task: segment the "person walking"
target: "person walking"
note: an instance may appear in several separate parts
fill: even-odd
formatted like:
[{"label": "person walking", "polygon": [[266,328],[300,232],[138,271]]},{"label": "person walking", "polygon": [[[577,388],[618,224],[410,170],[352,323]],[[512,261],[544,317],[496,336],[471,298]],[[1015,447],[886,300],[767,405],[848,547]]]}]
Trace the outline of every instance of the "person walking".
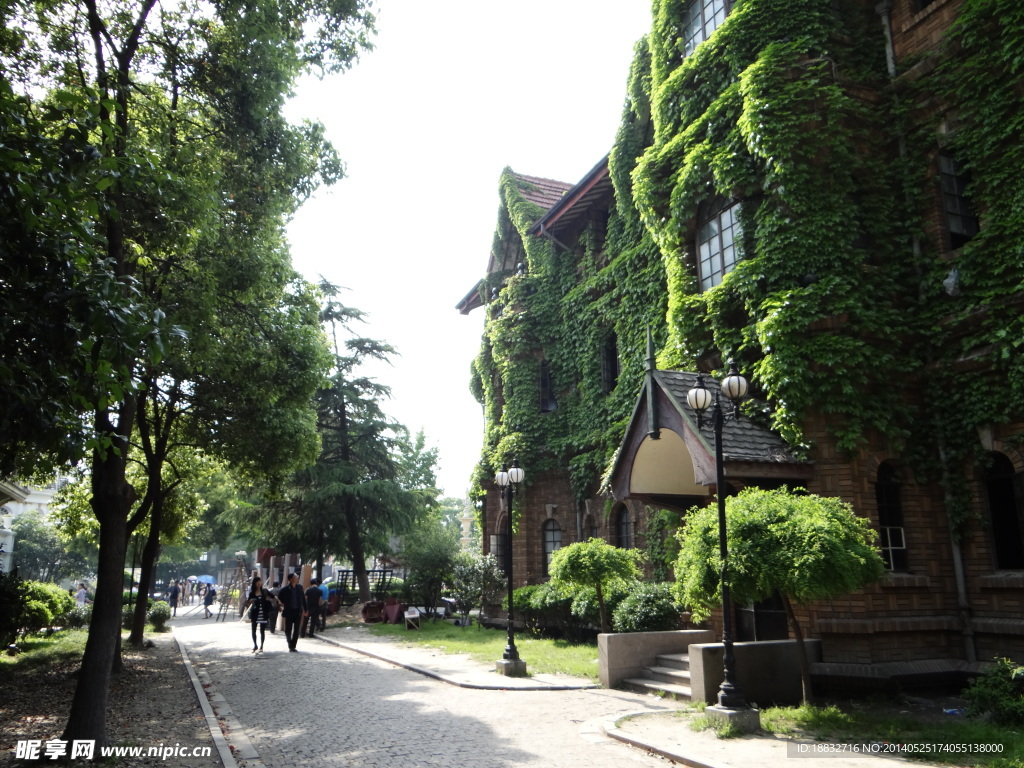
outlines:
[{"label": "person walking", "polygon": [[84,583],[80,583],[79,588],[76,594],[76,603],[78,607],[84,607],[88,601],[87,592],[86,587]]},{"label": "person walking", "polygon": [[207,586],[205,594],[203,598],[203,602],[205,613],[204,618],[208,618],[213,615],[210,609],[216,596],[216,590],[212,584]]},{"label": "person walking", "polygon": [[269,627],[272,634],[276,633],[276,629],[280,612],[279,594],[281,589],[281,585],[279,581],[274,581],[273,586],[270,590],[270,593],[273,598],[269,620]]},{"label": "person walking", "polygon": [[176,613],[179,602],[181,591],[179,582],[175,581],[171,583],[168,593],[168,602],[172,612],[172,617],[176,617]]},{"label": "person walking", "polygon": [[279,596],[282,611],[285,621],[285,632],[290,652],[297,652],[296,646],[300,631],[300,625],[304,616],[308,616],[305,596],[298,580],[298,573],[289,573],[288,584],[281,589]]},{"label": "person walking", "polygon": [[[258,576],[254,576],[246,603],[243,607],[243,620],[245,616],[245,610],[248,609],[252,635],[253,647],[252,653],[263,652],[266,629],[271,611],[271,606],[274,599],[270,592],[263,589],[263,580]],[[257,627],[261,635],[257,646]]]},{"label": "person walking", "polygon": [[327,583],[322,578],[319,583],[319,588],[321,593],[321,597],[319,617],[320,621],[319,626],[319,631],[323,632],[326,628],[326,621],[328,613],[328,606],[330,591]]},{"label": "person walking", "polygon": [[314,638],[320,614],[320,604],[322,596],[319,586],[319,579],[313,579],[310,586],[305,592],[306,609],[307,613],[303,620],[301,634],[310,638]]}]

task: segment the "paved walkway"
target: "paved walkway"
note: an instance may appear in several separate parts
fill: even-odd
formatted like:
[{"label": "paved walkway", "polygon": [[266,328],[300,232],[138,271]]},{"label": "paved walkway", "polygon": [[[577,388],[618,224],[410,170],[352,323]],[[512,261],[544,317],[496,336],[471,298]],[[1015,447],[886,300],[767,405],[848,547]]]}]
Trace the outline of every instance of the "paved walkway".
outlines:
[{"label": "paved walkway", "polygon": [[595,687],[590,681],[560,676],[535,675],[529,678],[506,678],[470,658],[378,638],[362,629],[330,629],[315,640],[299,639],[299,653],[288,653],[283,633],[268,634],[264,654],[252,655],[248,622],[203,620],[200,612],[176,618],[171,624],[213,709],[235,764],[244,768],[290,768],[294,766],[360,766],[390,768],[426,766],[599,768],[666,765],[666,760],[702,768],[890,768],[894,759],[874,756],[818,757],[796,754],[793,743],[765,736],[720,740],[712,732],[695,732],[677,717],[675,704],[657,697]]}]

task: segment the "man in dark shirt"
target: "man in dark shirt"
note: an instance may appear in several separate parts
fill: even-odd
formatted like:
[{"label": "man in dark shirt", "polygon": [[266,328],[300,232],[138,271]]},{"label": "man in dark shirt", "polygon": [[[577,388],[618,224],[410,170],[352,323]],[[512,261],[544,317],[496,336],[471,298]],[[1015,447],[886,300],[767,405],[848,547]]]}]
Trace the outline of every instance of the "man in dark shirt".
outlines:
[{"label": "man in dark shirt", "polygon": [[295,653],[300,630],[300,625],[304,616],[308,616],[305,596],[298,580],[298,574],[293,572],[289,574],[287,585],[280,590],[279,597],[281,608],[285,621],[285,632],[290,651]]},{"label": "man in dark shirt", "polygon": [[303,636],[307,636],[308,631],[308,638],[314,638],[317,624],[320,612],[320,604],[322,596],[319,586],[319,579],[313,579],[310,587],[306,590],[304,595],[306,603],[307,615],[303,620],[302,631]]}]

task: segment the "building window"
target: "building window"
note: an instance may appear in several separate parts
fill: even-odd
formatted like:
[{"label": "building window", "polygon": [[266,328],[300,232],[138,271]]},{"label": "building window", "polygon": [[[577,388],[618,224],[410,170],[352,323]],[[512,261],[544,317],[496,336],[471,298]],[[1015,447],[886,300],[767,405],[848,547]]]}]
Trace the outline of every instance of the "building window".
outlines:
[{"label": "building window", "polygon": [[[506,533],[497,533],[491,534],[489,544],[489,553],[496,558],[498,567],[504,574],[508,574],[508,551],[507,546],[508,538]],[[499,519],[499,527],[507,524],[503,519]]]},{"label": "building window", "polygon": [[934,3],[937,0],[914,0],[914,8],[917,13],[923,10]]},{"label": "building window", "polygon": [[1002,453],[990,453],[990,461],[984,475],[986,496],[991,523],[991,535],[995,557],[996,569],[1024,570],[1024,526],[1020,516],[1024,508],[1024,474],[1015,473],[1011,461]]},{"label": "building window", "polygon": [[740,259],[739,244],[742,234],[739,216],[740,205],[720,198],[708,204],[703,204],[698,212],[697,246],[698,262],[698,274],[701,290],[705,291],[720,284],[725,274],[731,271]]},{"label": "building window", "polygon": [[950,246],[954,250],[960,248],[977,234],[979,225],[971,201],[967,195],[967,187],[970,179],[950,155],[940,154],[939,159],[940,182]]},{"label": "building window", "polygon": [[908,567],[899,476],[894,467],[889,462],[885,462],[879,467],[876,485],[876,501],[879,518],[881,549],[881,554],[888,571],[907,571]]},{"label": "building window", "polygon": [[547,519],[543,525],[542,531],[543,535],[544,567],[544,576],[548,575],[553,554],[562,547],[562,530],[556,521],[552,519]]},{"label": "building window", "polygon": [[615,518],[616,546],[620,548],[627,549],[633,548],[633,532],[629,509],[624,505],[620,505]]},{"label": "building window", "polygon": [[714,31],[723,23],[728,12],[728,0],[692,0],[684,11],[683,20],[683,56],[689,56],[700,43],[709,38]]},{"label": "building window", "polygon": [[557,406],[553,379],[548,361],[541,361],[540,368],[539,393],[540,401],[540,412],[547,413],[556,410]]},{"label": "building window", "polygon": [[612,332],[604,341],[601,351],[601,372],[602,390],[605,395],[613,391],[618,381],[620,370],[616,335]]}]

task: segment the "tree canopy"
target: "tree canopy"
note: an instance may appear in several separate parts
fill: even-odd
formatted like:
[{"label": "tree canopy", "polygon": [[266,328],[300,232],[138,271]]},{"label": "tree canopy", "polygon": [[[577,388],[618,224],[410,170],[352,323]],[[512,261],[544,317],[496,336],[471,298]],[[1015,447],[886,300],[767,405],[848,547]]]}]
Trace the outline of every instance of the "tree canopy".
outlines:
[{"label": "tree canopy", "polygon": [[638,550],[617,548],[600,539],[592,538],[586,541],[575,543],[555,551],[550,566],[551,581],[554,586],[587,587],[595,589],[599,607],[602,632],[609,632],[611,628],[610,618],[605,601],[607,590],[614,582],[628,582],[640,578],[639,562],[642,556]]},{"label": "tree canopy", "polygon": [[[315,418],[308,402],[326,369],[312,294],[291,271],[283,229],[288,218],[318,185],[341,177],[341,165],[318,124],[289,125],[282,109],[298,75],[345,70],[368,41],[374,21],[364,0],[299,0],[284,5],[243,0],[122,4],[96,0],[0,1],[0,97],[5,135],[0,160],[1,198],[17,214],[8,218],[13,258],[0,259],[0,308],[19,319],[0,333],[0,385],[16,404],[40,409],[35,422],[16,408],[12,423],[0,417],[0,468],[16,464],[34,447],[71,459],[91,450],[91,505],[99,526],[100,553],[93,621],[64,739],[105,740],[105,702],[119,637],[122,570],[128,533],[141,522],[138,491],[127,479],[134,440],[148,427],[156,445],[166,434],[151,427],[173,425],[171,404],[186,404],[196,425],[190,439],[255,473],[284,470],[316,454]],[[37,300],[44,311],[39,321],[27,317]],[[61,451],[57,437],[64,428],[72,438]],[[24,274],[7,274],[21,260]],[[37,349],[25,344],[38,333]]]},{"label": "tree canopy", "polygon": [[[736,604],[751,604],[778,594],[782,597],[793,633],[801,646],[801,660],[806,668],[806,658],[802,649],[802,633],[790,603],[803,605],[851,593],[881,578],[885,567],[876,547],[877,533],[849,505],[837,498],[795,493],[786,488],[768,491],[749,487],[726,501],[728,568],[727,576],[731,597]],[[679,533],[680,550],[675,569],[677,598],[690,608],[695,621],[705,620],[714,608],[721,605],[721,568],[717,507],[691,508]],[[809,670],[803,669],[805,698],[810,696]]]}]

